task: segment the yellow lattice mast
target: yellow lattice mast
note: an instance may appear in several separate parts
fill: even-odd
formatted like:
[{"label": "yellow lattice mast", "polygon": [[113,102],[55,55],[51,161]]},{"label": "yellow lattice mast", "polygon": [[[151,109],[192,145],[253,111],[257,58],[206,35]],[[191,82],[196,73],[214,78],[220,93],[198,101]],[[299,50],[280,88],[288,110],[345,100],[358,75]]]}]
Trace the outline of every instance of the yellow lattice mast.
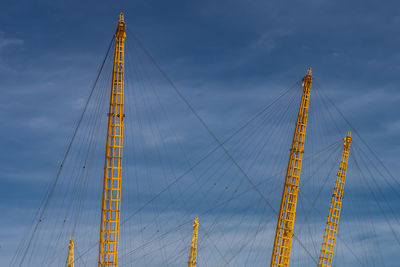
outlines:
[{"label": "yellow lattice mast", "polygon": [[191,246],[188,264],[188,267],[196,267],[197,253],[197,245],[198,233],[199,221],[197,216],[196,215],[193,226],[193,233],[192,237]]},{"label": "yellow lattice mast", "polygon": [[344,146],[334,189],[330,205],[330,209],[327,221],[318,265],[320,267],[330,267],[332,264],[334,249],[338,227],[339,222],[342,203],[347,168],[350,148],[351,142],[352,140],[351,135],[350,130],[348,134],[344,139]]},{"label": "yellow lattice mast", "polygon": [[295,218],[300,176],[303,154],[305,137],[307,122],[310,96],[310,92],[312,80],[312,73],[311,68],[309,68],[306,75],[303,79],[303,91],[293,138],[283,191],[276,230],[273,249],[270,266],[288,266],[289,264],[292,241]]},{"label": "yellow lattice mast", "polygon": [[68,247],[69,248],[68,253],[67,263],[67,267],[74,267],[74,242],[72,237],[71,236],[70,241]]},{"label": "yellow lattice mast", "polygon": [[118,258],[118,247],[120,219],[121,185],[122,154],[123,144],[123,119],[124,115],[123,111],[124,95],[124,47],[126,34],[125,33],[125,26],[123,13],[119,13],[119,17],[118,26],[115,35],[115,46],[111,90],[108,118],[108,122],[105,159],[103,187],[99,250],[98,267],[116,267]]}]

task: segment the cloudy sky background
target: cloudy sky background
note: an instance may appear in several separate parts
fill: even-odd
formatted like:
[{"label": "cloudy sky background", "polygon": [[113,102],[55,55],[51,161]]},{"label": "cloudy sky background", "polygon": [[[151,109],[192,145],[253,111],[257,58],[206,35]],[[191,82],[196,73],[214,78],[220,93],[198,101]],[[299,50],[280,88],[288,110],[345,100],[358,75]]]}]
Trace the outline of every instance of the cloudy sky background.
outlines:
[{"label": "cloudy sky background", "polygon": [[[124,11],[128,27],[142,42],[217,136],[223,140],[281,93],[301,79],[308,67],[312,67],[316,83],[337,105],[396,177],[400,171],[398,166],[400,122],[398,115],[399,89],[400,5],[395,1],[380,2],[376,1],[256,1],[134,1],[111,4],[105,1],[70,2],[38,1],[3,1],[0,6],[0,116],[2,123],[0,130],[2,153],[0,164],[0,206],[4,211],[0,224],[3,230],[0,236],[0,266],[8,265],[34,215],[47,186],[53,179],[114,31],[118,12]],[[269,261],[274,223],[273,214],[251,190],[219,213],[204,215],[201,230],[208,233],[199,263],[205,266],[222,266],[238,247],[226,249],[227,245],[243,240],[256,233],[261,221],[271,220],[270,224],[257,234],[253,247],[231,265],[242,266],[249,254],[249,266],[259,266]],[[137,85],[137,96],[132,94],[127,99],[144,99],[147,86],[155,86],[171,118],[173,128],[190,162],[180,161],[183,153],[174,151],[174,142],[169,146],[174,169],[178,175],[216,145],[161,76],[132,40],[129,46],[132,85]],[[205,188],[198,191],[209,194],[209,202],[201,206],[202,198],[191,199],[192,189],[181,196],[178,192],[187,185],[185,181],[169,193],[172,200],[176,193],[187,205],[170,202],[170,198],[162,198],[151,209],[147,209],[140,215],[141,225],[148,225],[156,233],[159,228],[158,222],[152,225],[157,207],[162,210],[161,218],[180,218],[165,224],[164,233],[184,222],[186,228],[173,231],[183,242],[162,248],[168,241],[160,241],[125,257],[127,266],[133,261],[139,267],[150,263],[146,253],[155,253],[155,246],[165,254],[155,261],[165,262],[165,255],[173,255],[166,266],[173,266],[186,261],[187,250],[180,250],[190,243],[191,221],[197,213],[205,212],[217,198],[227,186],[238,186],[244,192],[251,189],[248,184],[240,184],[243,178],[227,159],[222,159],[223,164],[231,164],[228,172],[232,180],[225,177],[222,188],[210,190]],[[365,265],[378,266],[379,258],[393,256],[399,249],[382,214],[373,208],[357,217],[351,214],[369,195],[358,189],[355,178],[349,185],[354,203],[343,215],[343,235],[352,233],[354,225],[368,212],[381,245],[392,244],[379,249],[388,253],[365,262]],[[281,139],[269,139],[270,151],[288,150],[290,143],[290,128],[297,108],[285,102],[299,97],[294,90],[271,110],[279,115],[287,105],[291,110],[279,126]],[[126,144],[134,147],[137,139],[147,140],[144,148],[147,158],[137,166],[134,152],[130,153],[132,168],[145,173],[144,164],[151,168],[155,179],[164,175],[151,154],[159,143],[145,126],[143,137],[139,134]],[[275,172],[279,172],[287,162],[287,152],[271,166],[260,160],[254,168],[238,147],[247,146],[234,139],[228,146],[236,158],[257,182],[263,182],[262,171],[273,165]],[[324,220],[312,217],[300,221],[311,225],[302,237],[303,244],[311,248],[316,240],[321,239]],[[310,256],[295,242],[293,266],[312,263]],[[270,198],[273,205],[278,208],[282,179],[265,185],[262,192],[277,191]],[[164,137],[171,137],[163,112],[155,103],[147,103],[157,115]],[[315,152],[337,140],[339,144],[335,149],[340,152],[340,136],[330,138],[320,137],[309,150]],[[385,194],[395,212],[399,213],[400,202],[398,188]],[[337,251],[342,263],[355,263],[346,246],[339,243]],[[141,232],[142,243],[158,234],[144,232],[136,221],[129,233]],[[357,232],[345,243],[358,248],[372,242],[361,243],[362,233]],[[151,197],[152,192],[141,190],[143,200],[131,201],[133,211]],[[97,221],[94,211],[80,226],[81,233],[93,228],[88,222]],[[197,169],[199,177],[211,162],[225,155],[219,152]],[[135,78],[139,69],[148,69],[152,82]],[[310,178],[314,183],[307,191],[311,196],[317,195],[319,180]],[[97,235],[96,228],[86,243],[80,247],[90,247]],[[203,183],[212,187],[222,177],[217,175]],[[169,182],[155,180],[154,193]],[[359,253],[361,258],[378,247],[372,245]],[[137,120],[127,112],[127,124],[137,125]],[[108,87],[106,75],[100,79],[100,89]],[[319,123],[325,116],[316,114],[310,120]],[[393,227],[399,232],[398,219],[390,217]],[[247,153],[258,148],[256,143],[249,143]],[[233,228],[226,230],[221,228],[227,219]],[[263,130],[251,124],[248,133]],[[218,220],[213,231],[208,225],[212,219]],[[237,210],[242,208],[247,219],[243,221]],[[96,210],[96,205],[88,196],[88,206]],[[322,203],[329,203],[330,186]],[[313,168],[302,171],[305,178],[313,172]],[[106,101],[98,89],[95,99]],[[327,215],[326,205],[321,204],[322,217]],[[98,150],[101,155],[102,142],[100,129]],[[319,128],[315,126],[309,133],[316,136]],[[144,110],[146,105],[143,101],[135,106]],[[130,251],[136,244],[130,244],[123,252]],[[55,209],[61,200],[55,200],[51,208]],[[91,265],[96,255],[95,249],[91,255]],[[322,104],[316,104],[316,110],[323,110]],[[222,232],[225,236],[224,242],[218,240]],[[386,266],[395,266],[389,258]],[[68,192],[61,186],[58,192]],[[214,252],[216,247],[226,251]],[[173,241],[177,236],[166,236]],[[364,149],[360,140],[354,140]],[[53,234],[42,231],[44,236]],[[165,176],[174,176],[172,171]],[[105,72],[111,68],[106,64]]]}]

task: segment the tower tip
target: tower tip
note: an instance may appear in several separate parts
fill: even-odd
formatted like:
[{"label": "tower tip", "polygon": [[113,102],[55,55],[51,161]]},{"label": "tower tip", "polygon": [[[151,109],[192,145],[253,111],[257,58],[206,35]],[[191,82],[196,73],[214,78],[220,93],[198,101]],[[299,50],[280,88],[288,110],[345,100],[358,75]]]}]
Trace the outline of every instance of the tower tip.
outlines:
[{"label": "tower tip", "polygon": [[307,70],[307,75],[312,75],[312,69],[310,66]]},{"label": "tower tip", "polygon": [[71,237],[69,243],[69,247],[72,248],[74,247],[74,240],[72,236]]},{"label": "tower tip", "polygon": [[123,24],[124,20],[124,14],[125,13],[121,12],[119,14],[119,22],[122,22]]},{"label": "tower tip", "polygon": [[344,139],[345,145],[350,145],[351,141],[352,141],[351,132],[352,131],[348,131],[348,134],[347,135]]}]

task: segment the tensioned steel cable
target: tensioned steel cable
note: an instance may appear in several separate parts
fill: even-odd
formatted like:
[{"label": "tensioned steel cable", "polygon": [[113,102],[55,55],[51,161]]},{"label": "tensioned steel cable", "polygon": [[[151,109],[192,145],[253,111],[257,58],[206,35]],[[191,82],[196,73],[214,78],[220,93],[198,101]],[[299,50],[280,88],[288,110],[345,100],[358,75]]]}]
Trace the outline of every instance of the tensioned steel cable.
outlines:
[{"label": "tensioned steel cable", "polygon": [[[382,253],[382,251],[379,240],[378,238],[376,241],[377,250],[379,255],[380,260],[380,264],[384,265],[383,266],[383,267],[387,267],[386,266]],[[377,236],[377,232],[375,229],[374,222],[373,224],[372,220],[368,220],[372,229],[373,236]],[[370,205],[366,204],[368,205],[365,205],[367,209],[367,213],[369,218],[373,217],[372,216],[372,211]],[[364,183],[360,183],[363,190],[366,191]]]},{"label": "tensioned steel cable", "polygon": [[373,175],[372,172],[369,167],[371,165],[367,164],[364,154],[366,152],[363,152],[360,148],[356,147],[355,149],[359,154],[359,158],[363,160],[366,163],[364,168],[369,174],[374,184],[375,184],[375,188],[377,188],[379,193],[381,194],[382,198],[386,204],[393,216],[397,223],[400,225],[400,221],[391,205],[390,204],[382,190]]},{"label": "tensioned steel cable", "polygon": [[[231,138],[237,133],[239,132],[250,123],[257,117],[270,107],[273,103],[272,104],[268,106],[264,109],[261,111],[244,125],[239,129],[236,132],[223,142],[224,143],[228,141]],[[162,191],[156,196],[151,200],[150,199],[149,203],[155,199],[159,195],[164,192],[167,188],[166,189]],[[204,158],[201,161],[205,159],[208,155],[213,153],[213,152],[219,148],[218,145],[216,148]],[[199,164],[201,163],[199,161],[196,165],[191,167],[189,171]],[[279,99],[284,95],[288,92],[286,92],[280,96],[275,102]],[[130,217],[125,220],[124,221],[123,223],[130,219],[131,216],[132,218],[132,214]],[[186,174],[186,172],[180,177],[180,178]],[[172,184],[168,186],[169,188]],[[145,204],[145,205],[146,206],[148,203]],[[176,182],[175,180],[174,183]],[[136,211],[135,213],[137,213]]]},{"label": "tensioned steel cable", "polygon": [[[396,178],[390,171],[383,162],[378,156],[376,153],[364,139],[359,133],[357,129],[353,126],[347,118],[341,111],[333,101],[331,98],[330,99],[326,93],[325,96],[335,109],[345,121],[353,130],[355,134],[359,137],[362,142],[376,159],[380,164],[383,168],[394,181],[400,186],[400,182]],[[318,82],[316,82],[317,84],[318,86]],[[322,87],[320,86],[319,86],[320,88]],[[322,89],[321,92],[323,92]]]},{"label": "tensioned steel cable", "polygon": [[[252,180],[227,150],[224,145],[213,132],[207,124],[200,116],[197,112],[183,95],[177,87],[163,70],[144,46],[129,29],[127,29],[135,40],[143,50],[155,66],[160,72],[182,100],[203,126],[218,145],[232,162],[238,169],[253,188],[277,216],[278,213],[264,195],[257,187],[255,183]],[[313,260],[317,265],[317,261],[312,255],[301,241],[296,237],[298,236],[292,235],[298,242],[301,246]]]},{"label": "tensioned steel cable", "polygon": [[[372,196],[376,203],[378,207],[381,211],[392,233],[397,243],[400,245],[400,240],[397,235],[393,228],[393,227],[379,202],[376,196],[373,192],[372,188],[360,166],[360,165],[356,157],[355,158],[355,153],[351,154],[351,155],[355,163],[368,187],[368,188],[370,191]],[[363,159],[359,156],[357,157],[361,160]],[[353,152],[356,152],[354,149]]]},{"label": "tensioned steel cable", "polygon": [[[146,106],[147,102],[144,98],[143,92],[143,88],[142,90],[134,90],[134,106],[138,124],[140,132],[140,137],[145,144],[146,140],[144,130],[144,121],[147,116],[147,120],[150,121],[149,115],[144,110],[141,117],[140,115],[137,98],[138,99],[140,95],[144,105]],[[143,146],[142,149],[143,157],[145,164],[146,168],[146,172],[149,190],[153,196],[153,187],[154,189],[153,180],[154,180],[152,172],[150,170],[148,162],[149,162],[148,156],[145,152]],[[155,202],[152,202],[152,208],[154,213],[156,214],[155,219],[156,225],[158,229],[161,229],[160,212]],[[160,253],[163,264],[166,265],[166,257],[162,242],[161,240],[159,241]],[[150,130],[152,138],[154,143],[154,134],[151,124],[150,126]],[[139,73],[137,76],[140,77]]]},{"label": "tensioned steel cable", "polygon": [[[121,224],[125,223],[129,220],[149,204],[156,199],[167,190],[190,172],[204,161],[212,154],[216,151],[218,150],[219,146],[216,146],[206,154],[199,160],[188,169],[179,176],[167,186],[162,190],[158,193],[151,199],[124,220]],[[274,104],[281,98],[289,92],[291,88],[282,93],[277,99],[276,99],[270,104],[261,111],[254,116],[238,129],[222,142],[224,144],[228,142],[230,140],[248,125]]]},{"label": "tensioned steel cable", "polygon": [[[72,213],[73,204],[76,200],[78,194],[83,194],[79,188],[79,177],[85,177],[84,172],[88,170],[88,164],[84,163],[83,161],[87,161],[88,153],[91,154],[90,149],[83,149],[87,144],[91,138],[93,144],[93,130],[97,127],[92,128],[92,119],[99,119],[100,115],[100,106],[105,102],[97,99],[98,98],[102,99],[104,96],[103,90],[98,93],[99,95],[93,94],[91,104],[88,108],[89,112],[94,102],[95,104],[95,116],[88,112],[79,132],[84,134],[82,141],[83,140],[78,149],[78,156],[74,155],[74,159],[78,159],[81,156],[86,159],[82,161],[77,160],[73,165],[74,166],[69,180],[68,178],[67,188],[77,188],[70,193],[67,189],[64,196],[60,205],[57,205],[59,211],[57,216],[50,216],[57,218],[62,215],[59,213],[64,210],[66,214]],[[59,247],[59,243],[61,236],[63,236],[65,230],[68,215],[64,217],[61,229],[58,229],[59,235],[55,238],[47,238],[45,243],[47,243],[47,249],[45,249],[46,253],[43,254],[43,258],[40,264],[42,266],[52,266],[51,260],[56,260],[56,254],[52,253],[50,249],[51,248]],[[71,203],[64,208],[64,203],[67,196],[72,196]],[[57,229],[56,226],[59,222],[55,221],[50,236],[54,236]],[[78,216],[76,216],[74,228],[76,227]],[[71,186],[71,182],[75,177],[75,183]],[[65,185],[59,183],[58,187],[61,188]],[[63,174],[65,177],[65,172],[69,169],[64,169]],[[74,236],[74,230],[72,230],[72,234],[69,236]],[[73,146],[79,145],[76,141]],[[40,231],[38,231],[37,235],[41,235]],[[83,157],[83,152],[87,155]],[[32,265],[29,260],[28,265]],[[77,214],[79,214],[80,207],[78,210]],[[31,254],[35,255],[34,250]],[[71,162],[67,163],[71,166]],[[44,228],[52,228],[47,226]],[[44,242],[39,241],[39,244]],[[63,181],[61,177],[60,182]],[[83,180],[87,180],[87,176],[86,178]],[[83,168],[81,168],[83,163]],[[53,256],[53,259],[50,257]]]},{"label": "tensioned steel cable", "polygon": [[[278,117],[276,122],[277,124],[272,131],[269,132],[265,141],[261,143],[256,146],[258,148],[259,146],[259,151],[254,150],[249,154],[256,155],[250,164],[251,165],[247,167],[248,171],[253,167],[256,162],[272,136],[274,136],[276,131],[283,125],[285,121],[287,121],[286,117],[288,117],[287,115],[289,114],[288,109],[294,106],[293,103],[296,98],[296,94],[295,94],[286,106],[282,110],[282,114]],[[217,218],[215,218],[214,221],[209,227],[204,235],[208,235],[213,229],[216,226]],[[233,192],[236,192],[245,180],[241,180],[241,181],[236,187]],[[228,247],[230,254],[234,254],[229,243],[227,242]],[[224,227],[228,227],[229,223],[232,220],[228,219],[227,222]],[[235,197],[235,193],[228,199],[232,201]],[[221,210],[223,211],[227,206],[227,205]],[[231,261],[227,261],[225,265],[229,263]],[[224,236],[223,232],[221,232],[221,235]],[[264,119],[265,123],[266,119]],[[283,142],[278,142],[281,143]],[[254,205],[249,205],[252,206]],[[244,219],[243,217],[242,220]]]},{"label": "tensioned steel cable", "polygon": [[[24,253],[18,266],[22,266],[33,239],[48,205],[58,181],[59,178],[64,165],[68,157],[69,153],[78,131],[84,116],[93,93],[108,56],[114,39],[114,35],[107,49],[106,54],[102,62],[99,70],[86,102],[80,117],[79,118],[71,139],[68,144],[67,149],[62,160],[56,175],[54,181],[44,199],[44,205],[41,212],[37,222],[34,228]],[[41,208],[39,208],[38,211],[39,212]]]},{"label": "tensioned steel cable", "polygon": [[[71,188],[76,188],[78,185],[79,171],[76,167],[81,164],[80,156],[83,156],[84,149],[83,148],[89,139],[85,138],[79,139],[77,136],[75,141],[72,145],[70,155],[68,161],[69,166],[74,166],[71,175],[71,179],[68,179],[67,186],[69,188],[74,176],[75,180]],[[81,114],[85,116],[81,121],[79,130],[77,130],[77,135],[79,136],[83,134],[84,136],[91,131],[91,122],[93,118],[92,114],[89,112],[94,102],[97,106],[97,103],[101,104],[101,101],[97,101],[96,94],[99,90],[97,89],[92,93],[91,98],[88,102],[89,103],[85,110],[87,114]],[[62,200],[61,206],[57,207],[59,211],[66,210],[66,214],[71,213],[72,204],[76,199],[77,189],[71,191],[71,194],[66,194]],[[35,241],[31,246],[30,256],[29,261],[24,262],[31,267],[31,259],[33,258],[37,259],[37,254],[35,251],[36,247],[35,243],[42,244],[44,237],[41,232],[44,228],[46,230],[50,227],[42,225],[37,231]],[[46,243],[48,244],[48,248],[54,248],[59,247],[60,238],[65,230],[66,223],[66,219],[65,217],[61,230],[56,238],[46,239]],[[53,261],[56,260],[56,254],[50,253],[49,249],[46,249],[47,253],[44,253],[42,265],[46,267],[45,262],[49,261],[48,266],[54,266],[51,262],[51,257],[45,255],[53,256]],[[64,186],[62,177],[68,169],[64,169],[68,164],[64,164],[64,166],[59,183],[56,187],[61,188]],[[67,205],[65,209],[63,207],[67,195],[72,196],[72,201]],[[101,79],[97,78],[94,87],[97,88]],[[77,151],[78,155],[73,154],[74,152],[74,148],[79,144]],[[51,237],[54,233],[57,222],[55,220]],[[98,117],[100,113],[95,111],[96,117]],[[71,155],[74,155],[73,160],[71,163]],[[50,216],[54,218],[58,218],[58,216]],[[79,143],[77,140],[83,140]],[[107,55],[104,59],[108,59]],[[99,71],[100,74],[103,71]],[[103,62],[102,66],[104,66]],[[48,209],[50,208],[50,204]]]},{"label": "tensioned steel cable", "polygon": [[[126,253],[126,254],[121,256],[121,258],[126,256],[130,254],[144,246],[146,246],[150,243],[154,242],[154,240],[150,240],[145,243],[144,243],[139,247],[136,248],[131,251]],[[175,227],[174,229],[170,229],[170,230],[160,235],[165,235],[181,227],[185,224],[191,224],[193,220],[189,220],[184,223]],[[75,259],[75,262],[86,254],[92,249],[99,244],[97,243],[82,253],[81,254],[80,256]],[[332,149],[332,145],[335,145],[333,144],[332,144],[327,147],[315,153],[316,155],[325,151],[328,149]],[[202,216],[206,214],[219,207],[220,206],[215,206],[210,209],[199,215],[200,216]],[[239,196],[243,195],[251,190],[251,188],[249,188],[242,192],[238,195],[235,197],[241,197]],[[265,183],[270,180],[268,179],[267,179],[257,184],[257,186],[259,186],[264,183]],[[224,205],[231,200],[229,199],[225,202],[220,203],[220,205]],[[278,174],[275,175],[268,178],[271,178],[276,177]],[[156,237],[153,239],[158,239],[162,237]],[[283,169],[281,173],[285,173]]]},{"label": "tensioned steel cable", "polygon": [[[179,176],[166,187],[155,195],[155,196],[144,204],[133,213],[129,216],[123,221],[121,222],[121,226],[132,218],[141,211],[148,205],[176,183],[204,161],[211,155],[218,150],[219,146],[216,146],[206,154],[192,166]],[[240,127],[223,141],[223,143],[227,143],[229,141],[246,127],[260,116],[267,110],[270,108],[293,89],[299,83],[298,81],[295,85],[286,90],[268,105],[258,112],[250,119],[247,121]],[[80,255],[83,256],[90,252],[94,248],[98,245],[98,241],[90,247]],[[77,259],[74,260],[77,261]]]},{"label": "tensioned steel cable", "polygon": [[368,158],[368,154],[359,148],[362,155],[368,163],[368,166],[370,166],[383,178],[386,183],[392,190],[396,195],[400,197],[400,191],[397,191],[400,189],[397,189],[387,180],[385,176],[378,168],[375,164],[375,163],[369,156]]},{"label": "tensioned steel cable", "polygon": [[[384,164],[382,160],[378,156],[372,149],[371,147],[360,134],[358,131],[351,123],[343,113],[337,106],[333,101],[322,89],[318,82],[316,82],[317,86],[320,90],[321,95],[324,94],[324,96],[330,103],[343,119],[350,127],[361,141],[365,145],[367,149],[379,163],[389,176],[393,179],[396,184],[400,186],[399,182]],[[389,182],[386,178],[375,165],[372,161],[361,148],[358,148],[359,152],[359,158],[362,159],[362,154],[368,160],[370,161],[370,164],[366,164],[366,166],[371,166],[383,177],[385,181],[394,192],[398,194],[394,187]],[[383,198],[392,212],[393,210],[390,205],[386,199],[383,194]],[[398,243],[400,241],[395,234],[394,235]],[[353,155],[354,160],[356,160],[355,156]],[[395,218],[398,223],[398,220],[396,216]],[[356,161],[357,168],[359,166]],[[360,174],[365,177],[363,173]]]},{"label": "tensioned steel cable", "polygon": [[[305,212],[304,219],[306,224],[308,224],[308,215],[309,217],[312,210],[313,210],[321,193],[323,190],[333,170],[337,163],[338,159],[340,155],[339,144],[341,143],[337,142],[333,144],[337,147],[333,147],[331,154],[329,154],[327,158],[322,162],[321,167],[324,166],[327,161],[331,159],[331,157],[335,155],[336,152],[336,157],[335,161],[331,161],[333,162],[325,179],[324,179],[322,184],[319,189],[317,194],[312,202],[311,207],[308,211],[309,212]],[[305,224],[301,225],[297,231],[297,233],[299,236],[301,232],[304,225]],[[320,169],[319,167],[309,178],[309,179],[317,173]]]},{"label": "tensioned steel cable", "polygon": [[[358,131],[330,97],[326,94],[316,79],[314,82],[317,95],[318,95],[324,106],[327,111],[330,118],[333,122],[339,133],[340,131],[337,121],[333,117],[328,105],[327,100],[333,108],[342,117],[345,122],[361,141],[368,151],[376,161],[374,162],[360,147],[358,147],[359,153],[359,157],[362,161],[362,155],[365,159],[365,165],[370,174],[373,181],[379,190],[381,189],[374,179],[374,177],[371,172],[368,168],[370,167],[374,169],[383,179],[386,183],[393,191],[397,196],[399,193],[393,185],[381,171],[375,163],[377,161],[378,163],[390,177],[394,180],[395,184],[400,185],[399,181],[393,175],[378,156],[368,143],[361,135]],[[387,205],[394,216],[395,219],[398,223],[398,219],[395,214],[392,207],[386,199],[382,192],[380,191]],[[386,222],[389,224],[390,231],[394,230],[385,217]],[[393,235],[398,243],[399,242],[396,234]],[[356,161],[355,155],[351,156]],[[361,170],[360,171],[361,175],[365,177]],[[381,209],[380,205],[381,204],[377,203],[378,207]],[[357,162],[355,162],[357,167],[360,169],[360,166],[357,166]],[[357,149],[356,145],[352,150],[356,149]],[[344,243],[348,249],[348,244]],[[353,252],[353,256],[355,256]],[[366,162],[369,161],[369,163]]]}]

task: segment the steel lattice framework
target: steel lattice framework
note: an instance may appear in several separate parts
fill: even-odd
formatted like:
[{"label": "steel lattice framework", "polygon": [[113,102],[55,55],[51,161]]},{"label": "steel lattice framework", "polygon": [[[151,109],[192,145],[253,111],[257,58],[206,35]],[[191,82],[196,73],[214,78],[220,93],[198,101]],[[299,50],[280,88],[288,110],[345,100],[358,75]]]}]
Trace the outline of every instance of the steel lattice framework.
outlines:
[{"label": "steel lattice framework", "polygon": [[122,157],[123,143],[123,121],[124,115],[123,111],[124,97],[124,64],[125,26],[123,13],[119,13],[119,17],[118,26],[115,35],[115,45],[111,91],[109,109],[104,172],[101,218],[98,267],[116,267],[118,258],[119,227],[120,223],[121,184]]},{"label": "steel lattice framework", "polygon": [[275,236],[273,249],[270,266],[289,266],[290,257],[297,202],[300,174],[301,170],[307,122],[310,96],[310,92],[312,81],[312,70],[309,68],[306,75],[303,79],[303,89],[301,101],[295,128],[286,175],[281,202]]},{"label": "steel lattice framework", "polygon": [[346,176],[349,155],[352,138],[351,137],[351,133],[350,131],[344,139],[344,146],[341,159],[333,193],[330,205],[330,209],[325,229],[324,235],[318,266],[321,267],[330,267],[332,264],[333,255],[340,216],[341,208],[343,199],[343,195]]},{"label": "steel lattice framework", "polygon": [[193,226],[193,233],[192,237],[191,246],[188,264],[188,267],[196,267],[197,255],[197,245],[198,235],[199,221],[197,216],[196,215]]}]

